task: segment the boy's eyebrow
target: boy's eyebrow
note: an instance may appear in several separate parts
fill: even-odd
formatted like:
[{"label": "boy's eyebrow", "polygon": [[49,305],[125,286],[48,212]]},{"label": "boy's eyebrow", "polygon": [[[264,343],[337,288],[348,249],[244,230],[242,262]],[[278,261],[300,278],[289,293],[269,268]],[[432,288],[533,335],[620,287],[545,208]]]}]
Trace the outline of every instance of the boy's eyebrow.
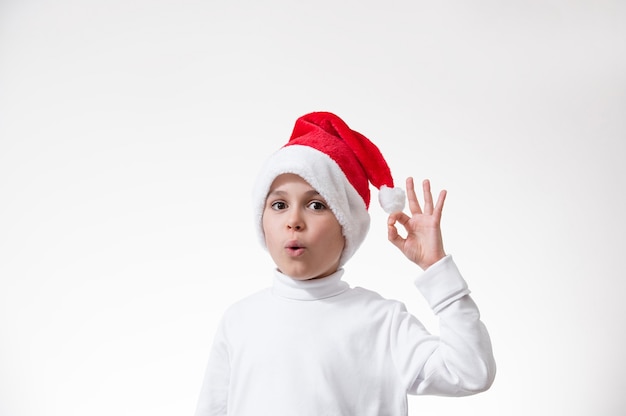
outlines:
[{"label": "boy's eyebrow", "polygon": [[[268,197],[273,195],[274,196],[279,196],[283,197],[289,194],[285,191],[279,189],[271,191],[268,195]],[[306,192],[305,191],[304,196],[309,198],[312,197],[317,196],[321,196],[318,191],[312,189]]]}]

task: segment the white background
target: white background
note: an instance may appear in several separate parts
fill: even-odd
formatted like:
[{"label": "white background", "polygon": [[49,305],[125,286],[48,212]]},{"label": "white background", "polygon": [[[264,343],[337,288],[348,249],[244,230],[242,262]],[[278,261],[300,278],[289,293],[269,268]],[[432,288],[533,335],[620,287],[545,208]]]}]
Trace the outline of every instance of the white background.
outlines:
[{"label": "white background", "polygon": [[[250,188],[260,162],[287,140],[296,117],[313,110],[333,111],[380,146],[401,186],[405,176],[430,177],[436,190],[449,190],[443,221],[444,241],[468,281],[492,336],[499,372],[491,391],[468,398],[410,397],[412,415],[621,415],[626,405],[624,272],[626,157],[626,4],[618,1],[320,1],[57,1],[1,0],[0,5],[0,416],[44,415],[192,415],[217,319],[228,304],[269,284],[271,263],[257,242],[250,215]],[[386,241],[383,211],[374,202],[369,239],[347,266],[347,280],[403,301],[435,332],[437,323],[410,282],[418,272]]]}]

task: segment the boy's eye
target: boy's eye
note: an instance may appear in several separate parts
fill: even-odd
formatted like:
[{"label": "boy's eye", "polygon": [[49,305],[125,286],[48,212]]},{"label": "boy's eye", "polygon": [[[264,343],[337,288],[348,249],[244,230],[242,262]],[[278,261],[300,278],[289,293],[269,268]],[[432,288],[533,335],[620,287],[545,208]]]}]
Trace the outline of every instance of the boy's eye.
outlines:
[{"label": "boy's eye", "polygon": [[286,208],[287,206],[285,202],[281,201],[276,201],[271,204],[271,208],[275,210],[282,210]]},{"label": "boy's eye", "polygon": [[319,201],[312,201],[309,205],[310,208],[314,210],[322,210],[326,209],[326,205],[323,203]]}]

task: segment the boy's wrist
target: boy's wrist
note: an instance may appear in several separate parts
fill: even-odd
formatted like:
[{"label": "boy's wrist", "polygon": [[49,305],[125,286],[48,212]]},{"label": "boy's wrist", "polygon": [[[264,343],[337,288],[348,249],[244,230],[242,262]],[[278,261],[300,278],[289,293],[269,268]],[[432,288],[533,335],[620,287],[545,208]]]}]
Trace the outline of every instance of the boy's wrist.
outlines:
[{"label": "boy's wrist", "polygon": [[415,263],[424,271],[425,271],[434,265],[439,262],[447,256],[445,252],[442,251],[440,252],[432,255],[427,258],[426,258],[421,261]]}]

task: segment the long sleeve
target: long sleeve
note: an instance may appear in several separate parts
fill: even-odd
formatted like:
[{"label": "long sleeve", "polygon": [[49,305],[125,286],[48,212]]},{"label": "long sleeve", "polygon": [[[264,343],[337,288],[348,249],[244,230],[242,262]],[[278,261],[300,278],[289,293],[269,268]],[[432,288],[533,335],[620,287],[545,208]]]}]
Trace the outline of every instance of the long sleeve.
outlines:
[{"label": "long sleeve", "polygon": [[228,345],[224,332],[224,323],[222,322],[214,338],[208,362],[196,409],[195,416],[220,416],[227,415],[228,409],[228,396],[230,377],[230,365]]},{"label": "long sleeve", "polygon": [[394,353],[394,360],[410,394],[425,394],[459,396],[474,394],[488,389],[494,380],[496,368],[489,335],[485,326],[481,320],[478,308],[469,295],[470,292],[451,257],[447,256],[427,270],[414,282],[439,319],[439,335],[435,336],[428,333],[421,324],[402,307],[395,313],[392,331],[392,349]]}]

